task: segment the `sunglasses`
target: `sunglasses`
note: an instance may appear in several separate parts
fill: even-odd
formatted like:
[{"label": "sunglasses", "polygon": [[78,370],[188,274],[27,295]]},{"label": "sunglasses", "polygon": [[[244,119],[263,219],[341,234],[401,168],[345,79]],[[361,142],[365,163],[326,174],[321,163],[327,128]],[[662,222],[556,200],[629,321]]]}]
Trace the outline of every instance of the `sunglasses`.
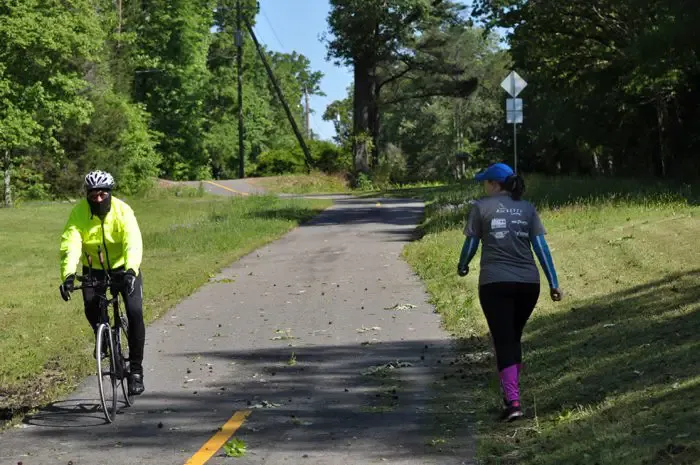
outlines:
[{"label": "sunglasses", "polygon": [[87,193],[88,197],[92,198],[103,197],[108,195],[110,191],[106,190],[92,190]]}]

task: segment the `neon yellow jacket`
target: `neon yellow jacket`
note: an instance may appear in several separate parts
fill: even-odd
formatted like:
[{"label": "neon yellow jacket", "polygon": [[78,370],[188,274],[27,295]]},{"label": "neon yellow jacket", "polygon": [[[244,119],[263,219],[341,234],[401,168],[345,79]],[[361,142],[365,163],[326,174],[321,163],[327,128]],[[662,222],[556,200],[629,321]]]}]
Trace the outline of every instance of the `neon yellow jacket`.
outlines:
[{"label": "neon yellow jacket", "polygon": [[[65,280],[68,275],[77,273],[78,264],[88,265],[85,253],[89,253],[92,258],[92,268],[102,270],[97,253],[98,244],[101,247],[106,268],[108,253],[110,267],[114,269],[123,266],[125,270],[132,269],[138,274],[142,259],[143,247],[141,233],[134,213],[131,207],[119,199],[112,197],[110,211],[104,219],[104,228],[99,217],[92,215],[87,199],[83,198],[73,208],[63,231],[60,247],[61,281]],[[106,246],[107,254],[103,253]]]}]

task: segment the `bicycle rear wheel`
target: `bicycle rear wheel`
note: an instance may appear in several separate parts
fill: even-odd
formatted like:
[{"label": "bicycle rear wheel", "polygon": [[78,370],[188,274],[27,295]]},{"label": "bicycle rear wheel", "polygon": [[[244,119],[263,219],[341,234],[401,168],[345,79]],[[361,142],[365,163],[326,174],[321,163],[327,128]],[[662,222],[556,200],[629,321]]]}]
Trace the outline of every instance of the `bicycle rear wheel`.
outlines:
[{"label": "bicycle rear wheel", "polygon": [[[102,324],[97,329],[96,346],[97,376],[101,402],[105,418],[109,424],[113,422],[117,412],[117,382],[115,365],[114,342],[112,338],[110,329],[108,325]],[[105,352],[105,358],[103,358],[101,353],[104,346]]]}]

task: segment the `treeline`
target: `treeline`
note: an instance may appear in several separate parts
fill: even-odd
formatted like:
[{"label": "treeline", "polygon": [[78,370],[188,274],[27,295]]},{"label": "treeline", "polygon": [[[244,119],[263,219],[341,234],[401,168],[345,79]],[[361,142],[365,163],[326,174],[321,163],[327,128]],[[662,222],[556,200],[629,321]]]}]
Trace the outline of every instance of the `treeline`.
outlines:
[{"label": "treeline", "polygon": [[347,99],[335,102],[327,108],[323,118],[336,121],[339,127],[338,142],[352,152],[355,169],[359,179],[368,178],[375,182],[444,179],[460,175],[469,163],[500,156],[504,129],[500,83],[508,67],[509,59],[507,52],[499,48],[496,36],[470,26],[464,17],[464,5],[454,1],[394,0],[379,2],[368,0],[331,0],[328,43],[329,57],[354,69],[354,82]]},{"label": "treeline", "polygon": [[[236,0],[0,0],[0,164],[6,202],[14,195],[29,198],[44,198],[79,190],[81,174],[97,167],[113,171],[123,192],[135,192],[145,188],[158,176],[174,180],[237,177],[239,164],[237,79],[236,14]],[[244,26],[243,68],[245,165],[247,174],[264,174],[306,168],[292,129],[254,45]],[[313,71],[307,58],[297,53],[286,54],[264,51],[299,128],[304,128],[303,93],[320,94],[321,73]],[[313,144],[313,152],[326,166],[335,162],[333,144]],[[254,26],[258,9],[255,0],[243,0],[244,19]]]},{"label": "treeline", "polygon": [[[335,123],[338,134],[334,143],[315,141],[303,130],[312,153],[311,168],[354,173],[356,183],[452,179],[493,160],[512,160],[512,128],[505,122],[505,94],[499,83],[514,68],[529,82],[523,94],[525,121],[519,130],[519,166],[525,170],[552,173],[632,175],[696,178],[700,173],[700,70],[696,29],[700,9],[683,0],[575,0],[564,2],[513,0],[476,0],[471,11],[461,2],[446,0],[330,0],[327,38],[328,58],[351,68],[355,77],[346,99],[331,103],[323,117]],[[158,176],[174,180],[238,177],[236,0],[0,0],[0,165],[4,175],[0,182],[25,198],[42,198],[75,191],[81,174],[98,166],[114,171],[124,192],[138,192]],[[244,30],[243,65],[245,174],[262,175],[304,171],[308,165],[252,40]],[[304,129],[303,93],[321,95],[321,73],[313,71],[306,56],[265,51],[295,120]],[[256,0],[243,0],[245,20],[254,26],[258,8]],[[493,27],[508,30],[508,49],[501,46]]]},{"label": "treeline", "polygon": [[[498,85],[512,67],[530,84],[520,96],[524,101],[524,123],[518,130],[519,167],[531,172],[696,178],[700,175],[700,74],[697,27],[700,10],[693,2],[682,0],[573,0],[564,2],[516,0],[476,0],[471,11],[460,2],[424,0],[331,0],[329,55],[354,68],[355,82],[347,100],[336,102],[326,111],[326,119],[340,118],[340,141],[352,148],[355,168],[373,178],[393,177],[417,180],[462,175],[464,168],[476,168],[491,160],[512,161],[513,145],[512,128],[505,122],[505,93]],[[496,47],[493,28],[507,29],[508,52]]]}]

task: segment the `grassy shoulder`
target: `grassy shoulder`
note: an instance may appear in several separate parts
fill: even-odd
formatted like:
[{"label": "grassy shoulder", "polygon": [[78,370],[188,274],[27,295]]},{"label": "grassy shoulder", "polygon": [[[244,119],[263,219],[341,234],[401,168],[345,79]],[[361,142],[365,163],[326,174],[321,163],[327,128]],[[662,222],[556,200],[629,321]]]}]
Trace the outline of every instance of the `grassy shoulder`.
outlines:
[{"label": "grassy shoulder", "polygon": [[444,436],[467,423],[476,424],[479,460],[484,464],[687,464],[700,462],[700,429],[695,417],[700,408],[700,339],[700,252],[695,245],[700,221],[700,207],[689,186],[672,188],[619,181],[596,184],[581,180],[532,178],[526,196],[539,206],[566,299],[556,304],[549,299],[544,276],[540,302],[524,333],[524,375],[520,385],[528,419],[504,426],[495,420],[502,403],[487,328],[476,296],[479,254],[473,261],[470,276],[458,278],[455,270],[464,237],[461,233],[470,198],[478,194],[475,186],[417,190],[395,194],[426,198],[429,203],[421,241],[409,245],[404,252],[408,261],[424,280],[448,330],[458,338],[460,350],[453,366],[454,375],[441,382],[439,405],[450,405],[449,421],[442,423]]},{"label": "grassy shoulder", "polygon": [[329,174],[321,172],[313,172],[307,175],[295,174],[258,178],[247,178],[247,182],[265,189],[268,193],[281,194],[295,194],[299,195],[310,194],[349,194],[361,197],[373,197],[386,194],[403,196],[411,192],[424,192],[426,188],[437,189],[444,188],[444,184],[437,182],[416,183],[403,185],[386,182],[376,184],[370,181],[363,185],[354,187],[351,186],[347,176],[340,174]]},{"label": "grassy shoulder", "polygon": [[[65,304],[58,294],[59,276],[58,247],[61,233],[71,207],[69,203],[37,205],[26,204],[16,209],[0,209],[0,255],[6,265],[0,273],[0,424],[54,399],[67,391],[94,369],[92,351],[94,336],[84,316],[79,296]],[[213,274],[247,253],[281,236],[331,204],[324,200],[283,200],[273,196],[228,199],[198,194],[194,189],[160,190],[140,199],[126,199],[135,211],[141,227],[144,243],[143,274],[146,322],[155,320],[180,300],[208,281]]]},{"label": "grassy shoulder", "polygon": [[322,173],[314,173],[307,175],[286,175],[262,178],[248,178],[247,181],[252,184],[261,187],[270,193],[281,194],[326,194],[349,193],[353,192],[346,179],[341,175],[334,175]]}]

